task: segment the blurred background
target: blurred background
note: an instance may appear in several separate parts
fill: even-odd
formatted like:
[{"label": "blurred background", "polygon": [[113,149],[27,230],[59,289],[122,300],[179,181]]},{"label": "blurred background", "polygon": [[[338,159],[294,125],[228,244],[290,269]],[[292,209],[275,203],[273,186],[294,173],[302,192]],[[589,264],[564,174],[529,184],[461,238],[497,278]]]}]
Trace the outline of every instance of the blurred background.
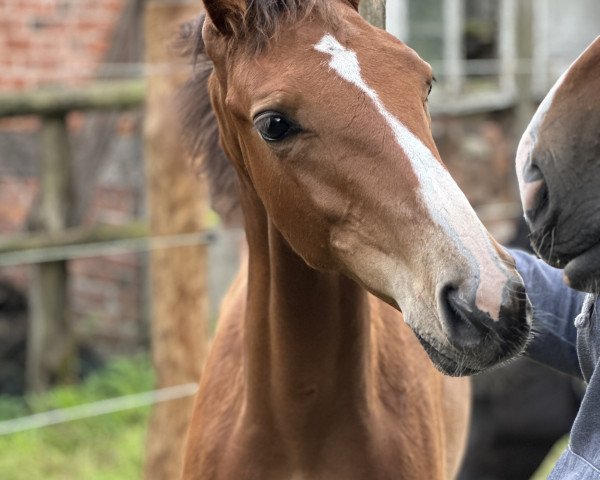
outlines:
[{"label": "blurred background", "polygon": [[[206,190],[182,151],[176,134],[173,93],[191,72],[191,67],[178,57],[174,44],[180,24],[200,14],[201,1],[177,0],[0,0],[0,476],[4,479],[157,479],[176,478],[190,405],[221,298],[235,272],[243,233],[232,225],[225,224],[209,209]],[[432,64],[437,80],[430,101],[434,136],[444,161],[487,227],[500,242],[528,248],[527,233],[522,224],[513,165],[516,145],[538,103],[561,73],[600,32],[600,3],[596,0],[386,0],[386,28]],[[582,385],[523,360],[475,380],[474,425],[462,480],[544,478],[553,456],[537,469],[556,442],[567,434],[581,398]]]}]

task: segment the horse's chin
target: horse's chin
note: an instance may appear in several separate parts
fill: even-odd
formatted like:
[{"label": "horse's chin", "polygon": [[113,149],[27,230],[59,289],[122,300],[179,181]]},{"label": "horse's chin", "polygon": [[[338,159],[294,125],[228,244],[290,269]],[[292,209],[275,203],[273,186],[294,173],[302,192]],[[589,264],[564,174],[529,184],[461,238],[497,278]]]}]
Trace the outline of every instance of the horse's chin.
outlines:
[{"label": "horse's chin", "polygon": [[596,294],[600,294],[600,241],[592,247],[579,254],[566,263],[564,270],[566,282],[573,288],[583,291]]},{"label": "horse's chin", "polygon": [[434,347],[431,344],[415,331],[414,332],[417,338],[434,365],[440,372],[446,375],[456,377],[473,375],[479,373],[485,369],[483,368],[476,368],[456,359],[451,358]]},{"label": "horse's chin", "polygon": [[551,266],[560,269],[564,269],[565,281],[571,288],[582,291],[596,294],[600,293],[600,242],[596,241],[599,237],[600,231],[593,235],[593,240],[589,241],[590,235],[586,236],[586,241],[555,246],[550,242],[544,242],[543,239],[547,237],[546,230],[538,230],[531,234],[532,246],[539,257]]},{"label": "horse's chin", "polygon": [[516,338],[502,343],[491,343],[483,341],[479,348],[479,355],[474,349],[468,352],[463,352],[456,350],[444,351],[437,347],[413,329],[415,335],[436,368],[443,374],[454,377],[475,375],[484,371],[496,368],[506,363],[521,354],[525,348],[530,334],[530,328],[528,323]]}]

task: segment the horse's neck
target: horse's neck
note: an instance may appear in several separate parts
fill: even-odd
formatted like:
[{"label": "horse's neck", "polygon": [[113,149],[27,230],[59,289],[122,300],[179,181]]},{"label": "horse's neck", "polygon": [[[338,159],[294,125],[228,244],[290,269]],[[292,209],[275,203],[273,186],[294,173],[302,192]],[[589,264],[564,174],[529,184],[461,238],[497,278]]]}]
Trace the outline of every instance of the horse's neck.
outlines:
[{"label": "horse's neck", "polygon": [[248,293],[245,323],[245,364],[247,368],[247,413],[254,417],[260,416],[262,424],[269,424],[285,437],[299,438],[305,434],[315,434],[338,416],[364,411],[368,388],[369,336],[369,311],[367,294],[352,281],[339,275],[317,271],[311,268],[295,253],[267,217],[258,209],[252,214],[246,213],[246,227],[249,250]]}]

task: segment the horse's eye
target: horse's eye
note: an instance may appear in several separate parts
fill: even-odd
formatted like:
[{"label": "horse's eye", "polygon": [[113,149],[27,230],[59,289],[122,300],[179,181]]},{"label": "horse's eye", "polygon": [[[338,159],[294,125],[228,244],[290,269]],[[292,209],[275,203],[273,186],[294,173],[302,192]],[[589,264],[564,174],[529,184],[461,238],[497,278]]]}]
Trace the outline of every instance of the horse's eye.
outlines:
[{"label": "horse's eye", "polygon": [[427,99],[428,99],[432,91],[433,87],[433,83],[429,83],[429,85],[427,95]]},{"label": "horse's eye", "polygon": [[264,140],[268,142],[275,142],[280,141],[293,134],[299,132],[299,127],[291,121],[281,114],[274,112],[266,112],[257,116],[254,121],[255,126]]},{"label": "horse's eye", "polygon": [[432,76],[430,81],[428,83],[428,89],[427,96],[426,98],[428,99],[431,93],[433,88],[433,84],[437,81],[435,77],[436,76]]}]

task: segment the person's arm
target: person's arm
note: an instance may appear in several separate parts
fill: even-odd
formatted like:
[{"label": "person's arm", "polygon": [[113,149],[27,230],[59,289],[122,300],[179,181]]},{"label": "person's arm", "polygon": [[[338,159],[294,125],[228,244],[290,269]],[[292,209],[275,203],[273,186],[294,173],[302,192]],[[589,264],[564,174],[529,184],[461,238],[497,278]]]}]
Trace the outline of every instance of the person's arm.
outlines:
[{"label": "person's arm", "polygon": [[516,262],[518,271],[524,280],[527,294],[533,307],[533,321],[532,330],[533,334],[525,352],[526,356],[538,362],[575,377],[582,378],[576,347],[576,339],[577,333],[574,324],[574,320],[581,310],[585,294],[567,287],[562,280],[562,271],[549,266],[534,256],[521,251],[508,249]]}]

